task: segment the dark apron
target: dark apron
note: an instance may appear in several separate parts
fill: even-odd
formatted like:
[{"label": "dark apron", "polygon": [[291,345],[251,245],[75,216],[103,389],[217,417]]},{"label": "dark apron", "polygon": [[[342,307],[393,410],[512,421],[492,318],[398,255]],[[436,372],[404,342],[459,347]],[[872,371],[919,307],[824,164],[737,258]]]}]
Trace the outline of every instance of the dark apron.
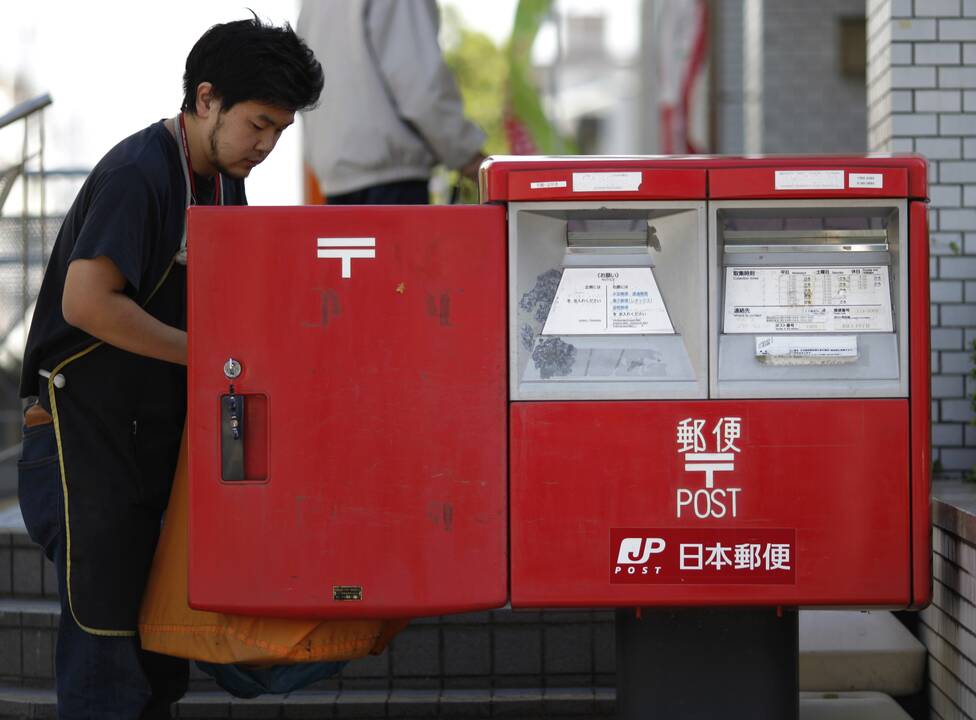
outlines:
[{"label": "dark apron", "polygon": [[[176,467],[186,408],[186,375],[184,367],[139,356],[103,343],[96,343],[51,368],[52,377],[60,373],[66,381],[62,389],[49,380],[41,401],[52,413],[57,441],[63,492],[67,601],[76,623],[89,633],[105,635],[130,635],[136,632],[138,614]],[[185,327],[185,267],[174,265],[144,306],[150,314],[170,326]]]}]

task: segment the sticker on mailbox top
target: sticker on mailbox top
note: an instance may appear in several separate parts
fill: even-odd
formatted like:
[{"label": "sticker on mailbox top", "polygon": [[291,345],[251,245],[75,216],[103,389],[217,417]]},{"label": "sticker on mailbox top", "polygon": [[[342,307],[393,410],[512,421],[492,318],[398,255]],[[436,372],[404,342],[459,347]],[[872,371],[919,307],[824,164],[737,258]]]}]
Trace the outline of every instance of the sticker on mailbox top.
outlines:
[{"label": "sticker on mailbox top", "polygon": [[712,583],[735,584],[794,584],[796,580],[796,531],[791,529],[691,528],[613,528],[610,532],[610,584],[701,584]]},{"label": "sticker on mailbox top", "polygon": [[556,181],[536,181],[530,183],[530,189],[542,189],[565,188],[567,187],[567,181],[563,180],[558,180]]},{"label": "sticker on mailbox top", "polygon": [[788,171],[775,171],[775,190],[807,190],[844,189],[845,174],[844,170],[792,170]]},{"label": "sticker on mailbox top", "polygon": [[639,190],[642,180],[642,171],[634,172],[573,172],[573,192],[634,192]]},{"label": "sticker on mailbox top", "polygon": [[883,189],[883,175],[874,173],[850,173],[848,177],[848,186],[852,188]]}]

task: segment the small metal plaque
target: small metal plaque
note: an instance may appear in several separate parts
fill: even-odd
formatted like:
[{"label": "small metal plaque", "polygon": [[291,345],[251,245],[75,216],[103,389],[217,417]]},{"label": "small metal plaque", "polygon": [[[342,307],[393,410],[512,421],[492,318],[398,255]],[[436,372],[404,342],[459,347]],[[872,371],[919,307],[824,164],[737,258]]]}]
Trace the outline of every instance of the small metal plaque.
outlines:
[{"label": "small metal plaque", "polygon": [[244,434],[246,429],[244,424],[245,410],[245,395],[222,395],[220,399],[221,423],[220,429],[221,437],[221,476],[223,481],[241,481],[246,479],[245,468],[245,459]]},{"label": "small metal plaque", "polygon": [[336,601],[363,601],[363,590],[362,586],[333,586],[333,599]]}]

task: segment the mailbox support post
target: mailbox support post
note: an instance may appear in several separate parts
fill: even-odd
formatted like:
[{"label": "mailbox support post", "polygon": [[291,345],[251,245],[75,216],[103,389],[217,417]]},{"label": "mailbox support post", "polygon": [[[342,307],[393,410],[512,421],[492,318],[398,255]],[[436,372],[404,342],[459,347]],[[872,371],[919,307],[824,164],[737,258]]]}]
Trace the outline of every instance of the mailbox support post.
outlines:
[{"label": "mailbox support post", "polygon": [[621,720],[652,720],[681,717],[689,719],[727,717],[739,717],[754,720],[797,720],[799,711],[798,655],[798,611],[786,608],[780,613],[771,608],[720,608],[640,609],[626,608],[616,610],[617,698],[617,717]]}]

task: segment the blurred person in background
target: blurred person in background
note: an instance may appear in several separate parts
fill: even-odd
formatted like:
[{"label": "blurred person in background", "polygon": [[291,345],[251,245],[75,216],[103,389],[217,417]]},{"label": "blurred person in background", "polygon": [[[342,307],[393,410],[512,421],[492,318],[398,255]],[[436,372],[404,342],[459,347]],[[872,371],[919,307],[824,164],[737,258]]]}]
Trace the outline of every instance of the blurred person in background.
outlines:
[{"label": "blurred person in background", "polygon": [[434,165],[441,164],[476,182],[485,134],[464,116],[461,98],[452,73],[443,60],[438,40],[439,12],[435,0],[304,0],[297,30],[323,63],[330,102],[303,117],[304,156],[328,204],[425,204],[429,201],[428,184]]},{"label": "blurred person in background", "polygon": [[321,66],[291,28],[266,25],[256,18],[212,26],[196,43],[187,57],[181,112],[123,139],[94,167],[64,219],[42,283],[26,347],[20,393],[27,401],[18,482],[19,501],[29,535],[56,565],[61,609],[55,660],[59,718],[113,720],[170,717],[170,705],[186,692],[188,661],[143,651],[135,628],[176,466],[186,411],[186,209],[191,205],[246,205],[244,177],[271,152],[297,111],[316,104],[323,85]]}]

